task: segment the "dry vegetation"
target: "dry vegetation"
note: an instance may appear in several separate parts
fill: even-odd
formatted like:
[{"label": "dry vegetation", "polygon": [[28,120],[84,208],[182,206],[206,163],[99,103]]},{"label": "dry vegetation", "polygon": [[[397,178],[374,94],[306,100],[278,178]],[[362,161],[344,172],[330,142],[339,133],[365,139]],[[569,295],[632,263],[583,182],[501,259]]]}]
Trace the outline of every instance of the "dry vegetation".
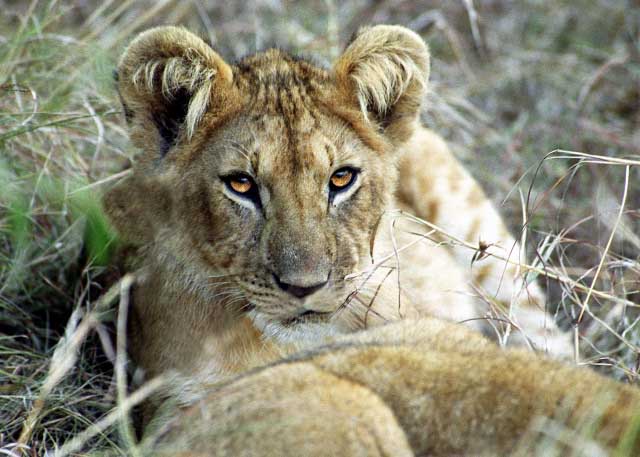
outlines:
[{"label": "dry vegetation", "polygon": [[[116,242],[99,208],[101,186],[117,177],[132,158],[112,82],[112,71],[121,48],[135,33],[155,24],[183,24],[200,33],[229,59],[276,44],[329,62],[341,45],[362,23],[400,23],[417,31],[430,43],[433,55],[432,92],[426,104],[425,121],[448,138],[475,175],[483,182],[517,233],[526,219],[527,248],[536,260],[533,273],[547,285],[550,305],[565,328],[574,327],[579,346],[578,363],[593,365],[624,381],[640,384],[640,187],[640,5],[636,0],[468,1],[296,1],[262,0],[254,3],[187,1],[78,1],[74,2],[0,1],[0,306],[0,454],[43,455],[75,437],[78,449],[128,456],[131,439],[125,428],[112,426],[119,417],[112,410],[117,400],[114,335],[118,288],[107,289],[118,280],[118,272],[108,264]],[[96,422],[103,428],[88,428]]]}]

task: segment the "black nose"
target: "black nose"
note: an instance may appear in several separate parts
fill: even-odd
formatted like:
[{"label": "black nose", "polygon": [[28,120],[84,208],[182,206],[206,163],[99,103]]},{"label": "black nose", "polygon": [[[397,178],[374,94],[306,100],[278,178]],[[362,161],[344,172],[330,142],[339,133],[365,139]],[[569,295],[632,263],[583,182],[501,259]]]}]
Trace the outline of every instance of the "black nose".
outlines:
[{"label": "black nose", "polygon": [[298,298],[303,298],[315,292],[325,286],[328,280],[309,286],[301,286],[293,284],[289,284],[280,280],[278,276],[274,274],[274,278],[278,286],[283,290]]}]

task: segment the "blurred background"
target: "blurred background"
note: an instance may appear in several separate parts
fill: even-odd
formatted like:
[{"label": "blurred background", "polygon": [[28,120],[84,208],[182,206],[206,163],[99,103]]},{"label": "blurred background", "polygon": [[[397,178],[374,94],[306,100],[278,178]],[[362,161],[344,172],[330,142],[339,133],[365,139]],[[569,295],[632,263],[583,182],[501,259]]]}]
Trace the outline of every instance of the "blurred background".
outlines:
[{"label": "blurred background", "polygon": [[[0,1],[0,449],[14,449],[21,433],[35,456],[85,429],[113,406],[112,312],[102,315],[72,347],[79,357],[52,383],[50,362],[61,335],[77,330],[77,322],[69,327],[69,318],[88,314],[98,299],[121,274],[111,265],[117,242],[99,207],[100,192],[136,158],[128,143],[112,77],[119,53],[135,34],[157,24],[182,24],[209,41],[228,62],[274,45],[310,57],[329,66],[352,34],[362,25],[374,23],[402,24],[421,34],[432,50],[432,76],[422,120],[450,142],[454,151],[486,189],[516,235],[521,231],[524,210],[529,224],[527,247],[531,257],[553,274],[539,279],[548,289],[550,307],[564,328],[571,328],[584,308],[577,334],[581,346],[580,363],[592,365],[610,375],[637,384],[640,365],[640,139],[640,2],[636,0],[455,0],[261,1],[249,2],[195,1]],[[109,430],[91,439],[91,444],[126,454]],[[25,432],[25,419],[36,407],[39,421]]]}]

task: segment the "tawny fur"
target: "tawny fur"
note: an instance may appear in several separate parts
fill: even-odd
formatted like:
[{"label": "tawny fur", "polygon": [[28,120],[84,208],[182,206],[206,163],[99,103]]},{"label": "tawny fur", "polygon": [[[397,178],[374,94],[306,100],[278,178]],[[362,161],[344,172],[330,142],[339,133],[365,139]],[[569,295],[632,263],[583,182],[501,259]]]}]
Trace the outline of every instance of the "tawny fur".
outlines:
[{"label": "tawny fur", "polygon": [[[141,265],[129,327],[132,358],[148,377],[170,372],[176,376],[175,392],[199,395],[201,388],[358,330],[401,319],[435,316],[481,328],[488,309],[471,293],[474,282],[509,312],[522,331],[514,338],[518,344],[530,343],[561,356],[570,352],[569,340],[544,310],[544,296],[535,284],[524,285],[515,267],[488,258],[469,271],[471,253],[461,254],[426,238],[429,230],[395,210],[402,209],[441,226],[465,240],[501,244],[504,256],[518,261],[519,248],[486,196],[437,135],[419,126],[419,112],[426,85],[429,57],[427,47],[416,34],[398,26],[378,26],[362,30],[330,71],[274,49],[228,64],[201,40],[183,29],[164,27],[142,33],[126,50],[118,67],[118,83],[133,144],[141,150],[131,175],[105,195],[105,208],[122,237],[140,246]],[[259,189],[259,204],[230,192],[221,178],[237,171],[252,176]],[[329,200],[328,184],[331,174],[345,165],[361,170],[350,190]],[[278,288],[274,274],[302,287],[330,278],[323,288],[301,300]]]},{"label": "tawny fur", "polygon": [[550,418],[563,424],[567,432],[580,437],[553,449],[560,454],[579,453],[580,440],[597,442],[603,454],[610,452],[624,438],[629,440],[627,450],[632,456],[640,452],[640,441],[632,422],[640,407],[640,391],[600,376],[586,369],[578,369],[519,350],[502,350],[479,335],[460,326],[439,320],[403,321],[347,336],[331,345],[307,352],[210,388],[205,396],[191,405],[165,411],[174,421],[162,421],[164,426],[149,433],[159,455],[175,455],[179,452],[205,456],[266,455],[345,456],[368,455],[490,456],[507,455],[531,455],[545,432],[542,420]]}]

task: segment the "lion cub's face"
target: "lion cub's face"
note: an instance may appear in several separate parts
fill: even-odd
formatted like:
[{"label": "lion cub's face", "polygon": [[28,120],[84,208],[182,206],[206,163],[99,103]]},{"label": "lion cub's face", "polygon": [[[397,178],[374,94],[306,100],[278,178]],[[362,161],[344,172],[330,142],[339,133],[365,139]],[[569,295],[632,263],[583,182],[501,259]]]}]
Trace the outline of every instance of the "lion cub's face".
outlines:
[{"label": "lion cub's face", "polygon": [[365,267],[376,228],[396,181],[393,150],[411,134],[422,93],[429,54],[421,40],[404,28],[379,26],[362,31],[330,72],[276,50],[255,55],[231,67],[203,42],[184,30],[167,27],[148,31],[132,43],[119,64],[119,88],[134,143],[144,151],[134,169],[134,175],[106,195],[106,209],[123,236],[148,245],[152,256],[175,275],[174,281],[191,285],[213,303],[250,310],[262,323],[280,330],[302,324],[329,322],[355,289],[344,277]]},{"label": "lion cub's face", "polygon": [[[270,319],[287,322],[324,319],[344,301],[351,289],[343,278],[358,269],[368,255],[370,239],[385,205],[389,182],[393,175],[393,165],[363,143],[344,121],[319,109],[313,99],[297,96],[276,86],[261,88],[268,95],[263,103],[257,103],[211,135],[183,174],[200,184],[182,195],[177,205],[180,219],[200,224],[197,230],[181,228],[190,235],[212,275],[227,275],[221,281],[231,281],[235,290],[260,313]],[[199,210],[211,213],[206,217],[197,217],[191,211],[192,201],[200,201]],[[279,110],[283,103],[295,107],[292,113]],[[293,89],[293,83],[288,83],[286,89]]]},{"label": "lion cub's face", "polygon": [[159,242],[176,234],[189,239],[189,244],[176,257],[189,256],[191,262],[196,261],[201,275],[220,285],[214,293],[230,293],[229,300],[240,306],[249,304],[263,320],[287,325],[327,320],[353,290],[353,283],[345,282],[344,277],[360,268],[369,254],[369,241],[385,205],[394,170],[388,155],[378,153],[367,146],[343,120],[318,107],[318,102],[309,95],[300,95],[305,89],[288,80],[285,87],[268,83],[256,89],[263,93],[264,99],[251,104],[224,125],[201,137],[186,163],[175,164],[170,219],[164,224],[171,233],[157,238]]}]

